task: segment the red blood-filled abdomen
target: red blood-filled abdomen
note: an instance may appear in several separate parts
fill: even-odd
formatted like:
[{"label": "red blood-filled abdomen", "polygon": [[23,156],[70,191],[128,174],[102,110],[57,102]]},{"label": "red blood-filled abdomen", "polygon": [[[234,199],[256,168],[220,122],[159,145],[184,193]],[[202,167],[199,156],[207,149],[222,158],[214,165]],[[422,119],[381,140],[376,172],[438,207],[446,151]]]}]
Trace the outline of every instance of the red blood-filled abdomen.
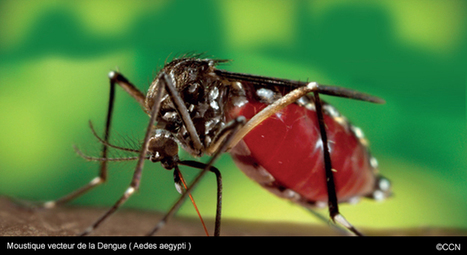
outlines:
[{"label": "red blood-filled abdomen", "polygon": [[[273,176],[274,180],[266,186],[275,186],[279,189],[291,189],[307,200],[313,202],[320,201],[327,202],[327,193],[322,146],[316,112],[295,104],[291,104],[281,111],[276,113],[249,132],[230,152],[237,166],[249,176],[264,185],[267,180],[262,180],[260,172],[265,170]],[[336,188],[339,202],[347,201],[353,197],[370,194],[374,188],[375,177],[369,161],[369,155],[365,146],[361,144],[348,125],[341,125],[332,117],[325,114],[325,121],[330,150]],[[268,105],[258,102],[249,102],[241,108],[235,109],[235,113],[230,112],[230,118],[242,115],[249,119]]]}]

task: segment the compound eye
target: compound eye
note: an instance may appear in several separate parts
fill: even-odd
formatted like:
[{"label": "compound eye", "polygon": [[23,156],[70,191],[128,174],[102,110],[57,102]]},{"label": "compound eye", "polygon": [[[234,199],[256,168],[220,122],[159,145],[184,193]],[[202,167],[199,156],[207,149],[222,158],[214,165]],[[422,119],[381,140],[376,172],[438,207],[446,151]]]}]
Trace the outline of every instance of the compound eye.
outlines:
[{"label": "compound eye", "polygon": [[170,157],[172,157],[178,155],[178,145],[173,139],[169,139],[165,141],[164,148],[165,154]]},{"label": "compound eye", "polygon": [[178,145],[176,142],[170,135],[166,134],[161,134],[159,133],[149,139],[148,144],[148,151],[151,155],[151,161],[155,162],[174,157],[174,156],[178,155]]}]

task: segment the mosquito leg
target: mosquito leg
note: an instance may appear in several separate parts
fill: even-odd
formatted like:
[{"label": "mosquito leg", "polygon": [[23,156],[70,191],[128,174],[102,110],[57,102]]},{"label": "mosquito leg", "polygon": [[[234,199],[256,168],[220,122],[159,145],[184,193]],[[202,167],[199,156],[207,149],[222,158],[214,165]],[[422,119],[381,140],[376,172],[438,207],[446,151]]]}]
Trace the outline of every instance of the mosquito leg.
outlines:
[{"label": "mosquito leg", "polygon": [[[80,235],[87,235],[93,231],[96,228],[106,219],[112,214],[124,203],[128,200],[128,199],[139,187],[142,171],[146,157],[147,151],[147,144],[152,133],[154,124],[158,115],[160,104],[162,97],[162,92],[163,86],[159,86],[156,92],[156,103],[154,104],[150,114],[150,120],[145,133],[144,141],[141,148],[137,163],[130,185],[118,201],[103,215],[93,224]],[[107,141],[107,138],[104,139]]]},{"label": "mosquito leg", "polygon": [[178,93],[175,86],[174,82],[173,73],[169,76],[165,74],[166,90],[175,106],[176,109],[182,120],[184,125],[188,132],[193,143],[193,146],[196,151],[196,154],[201,154],[201,149],[203,148],[203,144],[201,142],[198,134],[191,118],[183,100]]},{"label": "mosquito leg", "polygon": [[[107,175],[107,162],[105,161],[100,162],[99,176],[93,179],[86,185],[78,189],[73,192],[58,199],[53,201],[48,201],[43,203],[41,207],[46,208],[51,208],[57,205],[65,203],[83,194],[93,188],[106,181]],[[110,87],[108,107],[106,121],[106,126],[104,136],[104,140],[107,141],[109,137],[110,133],[110,129],[111,121],[115,96],[115,80],[111,78],[110,81]],[[101,158],[107,158],[107,145],[104,144],[101,153]]]},{"label": "mosquito leg", "polygon": [[[162,228],[179,208],[188,195],[194,188],[199,182],[206,172],[213,169],[212,165],[218,158],[221,154],[225,152],[232,142],[234,137],[238,131],[245,123],[245,117],[240,117],[232,121],[236,124],[230,125],[231,131],[225,138],[223,142],[218,149],[207,163],[203,165],[203,169],[197,176],[189,187],[185,191],[166,214],[158,223],[153,230],[148,233],[148,235],[152,235]],[[215,236],[220,235],[220,222],[221,200],[219,196],[221,196],[220,190],[222,187],[218,183],[218,200],[216,213],[216,217]],[[218,180],[220,180],[220,172],[219,174]]]},{"label": "mosquito leg", "polygon": [[332,163],[329,150],[325,124],[324,121],[324,117],[321,102],[319,97],[319,93],[315,91],[314,93],[316,110],[319,126],[321,138],[323,146],[323,152],[325,167],[326,178],[328,198],[328,206],[331,219],[335,222],[340,224],[355,234],[361,236],[362,234],[357,230],[339,213],[337,196],[333,173],[332,170]]},{"label": "mosquito leg", "polygon": [[[108,108],[107,112],[106,123],[103,142],[104,141],[101,154],[101,158],[107,158],[108,142],[110,134],[110,130],[111,122],[113,111],[113,107],[115,99],[115,84],[119,85],[123,88],[133,97],[141,104],[144,105],[144,100],[145,96],[133,85],[125,78],[121,74],[114,72],[110,72],[109,76],[110,82],[110,87]],[[51,208],[57,205],[65,203],[85,193],[91,189],[105,182],[107,178],[107,162],[108,161],[104,160],[100,162],[99,176],[94,178],[86,185],[76,190],[75,191],[56,200],[44,202],[41,206],[43,208]]]},{"label": "mosquito leg", "polygon": [[[214,236],[219,236],[220,234],[221,215],[222,199],[222,177],[220,171],[216,168],[212,166],[208,169],[216,175],[217,189],[217,197],[216,212],[215,225]],[[188,166],[202,170],[206,168],[206,164],[197,161],[193,161],[187,160],[186,161],[182,161],[178,164]]]},{"label": "mosquito leg", "polygon": [[[324,223],[325,223],[329,224],[329,217],[325,216],[311,208],[307,207],[305,209],[311,214],[319,220]],[[337,232],[343,235],[348,235],[349,233],[349,232],[346,228],[339,226],[341,225],[334,224],[330,224],[331,228],[332,226],[336,231]]]},{"label": "mosquito leg", "polygon": [[138,102],[145,111],[150,111],[150,109],[146,109],[145,106],[145,102],[146,98],[144,94],[139,90],[131,83],[121,74],[117,72],[111,71],[109,74],[110,81],[117,84],[121,87],[131,96]]}]

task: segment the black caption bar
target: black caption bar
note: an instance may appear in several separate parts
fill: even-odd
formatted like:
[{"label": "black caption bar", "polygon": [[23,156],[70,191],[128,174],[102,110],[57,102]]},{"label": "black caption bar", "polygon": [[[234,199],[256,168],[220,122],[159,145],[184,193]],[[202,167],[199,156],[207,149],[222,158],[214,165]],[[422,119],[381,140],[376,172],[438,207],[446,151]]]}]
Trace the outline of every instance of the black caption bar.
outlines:
[{"label": "black caption bar", "polygon": [[401,252],[433,253],[446,252],[467,252],[467,237],[463,236],[437,237],[323,237],[203,237],[159,237],[154,237],[0,237],[1,252],[21,251],[86,251],[139,252],[144,251],[159,252],[198,252],[207,251],[252,252],[257,251],[265,252],[282,250],[302,252],[307,251],[311,253],[325,250],[329,252],[370,251]]}]

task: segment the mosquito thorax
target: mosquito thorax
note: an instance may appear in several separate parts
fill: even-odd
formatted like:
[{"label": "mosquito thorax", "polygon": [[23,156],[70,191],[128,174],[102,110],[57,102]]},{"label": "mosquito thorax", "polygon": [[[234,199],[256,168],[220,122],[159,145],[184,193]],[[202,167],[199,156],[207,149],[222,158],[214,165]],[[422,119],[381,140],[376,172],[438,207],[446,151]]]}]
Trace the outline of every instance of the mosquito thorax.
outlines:
[{"label": "mosquito thorax", "polygon": [[[184,103],[195,128],[203,148],[199,149],[194,148],[191,138],[175,106],[167,92],[164,92],[160,106],[157,128],[163,129],[170,132],[183,149],[195,157],[202,156],[218,132],[225,124],[225,106],[229,92],[229,86],[214,73],[216,64],[227,61],[221,60],[190,58],[182,58],[176,59],[166,64],[160,72],[169,76],[173,81],[180,96]],[[162,83],[160,82],[161,74],[157,75],[148,91],[146,98],[146,108],[150,110],[154,103],[155,92]]]}]

